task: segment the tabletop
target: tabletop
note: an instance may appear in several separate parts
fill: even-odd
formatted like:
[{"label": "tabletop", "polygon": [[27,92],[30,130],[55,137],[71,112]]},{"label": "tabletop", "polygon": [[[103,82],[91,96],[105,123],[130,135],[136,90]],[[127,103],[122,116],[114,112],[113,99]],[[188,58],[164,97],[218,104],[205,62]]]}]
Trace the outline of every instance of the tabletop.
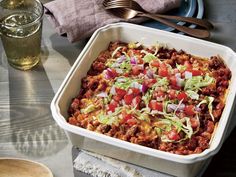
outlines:
[{"label": "tabletop", "polygon": [[[73,44],[69,43],[67,39],[62,37],[57,34],[45,17],[43,27],[42,50],[41,63],[34,69],[26,72],[17,70],[8,65],[4,51],[0,41],[0,137],[0,157],[11,157],[24,158],[40,162],[48,166],[52,171],[55,177],[73,177],[72,151],[72,147],[63,130],[58,127],[52,117],[50,109],[50,103],[55,93],[79,54],[88,40],[82,40]],[[228,46],[236,52],[236,39],[235,35],[236,27],[236,0],[205,0],[205,17],[214,23],[215,28],[210,38],[207,40]],[[213,159],[203,175],[203,177],[213,176],[216,177],[231,177],[236,176],[236,154],[234,151],[236,144],[236,129],[232,129],[232,132],[223,145],[219,153]],[[234,111],[233,118],[236,119],[236,111]],[[85,177],[85,174],[80,173],[80,177]]]}]

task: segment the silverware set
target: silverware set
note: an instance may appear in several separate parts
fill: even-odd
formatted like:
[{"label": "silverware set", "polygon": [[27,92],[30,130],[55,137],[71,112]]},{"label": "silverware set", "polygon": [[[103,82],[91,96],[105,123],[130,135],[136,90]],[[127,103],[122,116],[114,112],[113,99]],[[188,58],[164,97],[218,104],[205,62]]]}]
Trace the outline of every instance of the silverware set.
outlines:
[{"label": "silverware set", "polygon": [[[148,12],[143,9],[136,1],[130,0],[103,0],[103,5],[105,9],[110,11],[110,12],[118,17],[126,19],[130,19],[136,17],[147,17],[157,21],[161,23],[171,27],[179,31],[198,38],[206,38],[210,36],[210,30],[213,29],[213,25],[208,21],[205,19],[200,19],[191,17],[175,16],[170,15],[154,14]],[[177,24],[170,20],[175,20],[189,23],[194,24],[200,27],[202,27],[201,29],[191,28]]]}]

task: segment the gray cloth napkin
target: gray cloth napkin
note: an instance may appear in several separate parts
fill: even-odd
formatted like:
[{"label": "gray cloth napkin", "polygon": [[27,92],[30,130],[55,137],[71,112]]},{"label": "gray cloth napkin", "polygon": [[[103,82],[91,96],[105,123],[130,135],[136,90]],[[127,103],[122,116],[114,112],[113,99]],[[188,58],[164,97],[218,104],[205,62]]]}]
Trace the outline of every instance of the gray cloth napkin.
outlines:
[{"label": "gray cloth napkin", "polygon": [[[77,151],[76,155],[75,155],[73,163],[74,169],[90,175],[90,176],[97,177],[173,177],[170,175],[155,171],[135,165],[117,160],[107,157],[93,153],[87,151],[79,150],[74,147],[74,151]],[[74,177],[79,177],[79,175],[77,176]]]},{"label": "gray cloth napkin", "polygon": [[[45,4],[45,13],[48,18],[55,28],[57,32],[61,35],[66,35],[70,42],[75,42],[81,39],[88,37],[97,29],[103,26],[108,24],[122,21],[126,21],[134,23],[139,23],[147,19],[140,18],[129,20],[125,20],[117,17],[113,15],[105,10],[102,4],[103,0],[55,0]],[[147,11],[153,13],[163,13],[172,9],[179,7],[181,0],[135,0]]]}]

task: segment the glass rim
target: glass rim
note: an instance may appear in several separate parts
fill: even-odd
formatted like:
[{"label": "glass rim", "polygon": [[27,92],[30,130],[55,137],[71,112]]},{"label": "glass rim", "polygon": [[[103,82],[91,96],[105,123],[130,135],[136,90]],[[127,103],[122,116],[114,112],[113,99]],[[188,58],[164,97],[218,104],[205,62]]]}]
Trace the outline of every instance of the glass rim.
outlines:
[{"label": "glass rim", "polygon": [[[8,28],[14,28],[23,27],[21,28],[28,27],[34,25],[34,24],[42,19],[44,14],[44,7],[41,1],[39,0],[35,0],[35,2],[39,3],[41,12],[37,18],[31,22],[26,24],[15,27],[8,25],[6,25],[0,22],[0,25],[4,26]],[[1,28],[0,30],[1,32]]]}]

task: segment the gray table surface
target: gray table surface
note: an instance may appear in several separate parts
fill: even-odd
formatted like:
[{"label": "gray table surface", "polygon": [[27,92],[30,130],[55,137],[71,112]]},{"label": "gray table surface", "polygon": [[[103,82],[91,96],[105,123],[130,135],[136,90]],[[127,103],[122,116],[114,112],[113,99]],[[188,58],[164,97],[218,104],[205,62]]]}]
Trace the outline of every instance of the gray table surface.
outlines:
[{"label": "gray table surface", "polygon": [[[41,63],[34,70],[25,72],[17,70],[8,66],[4,51],[0,42],[0,157],[13,157],[29,159],[44,163],[51,169],[55,177],[73,177],[72,156],[72,146],[63,131],[57,126],[52,117],[50,110],[50,103],[55,93],[72,65],[83,48],[87,41],[83,40],[73,44],[69,43],[66,38],[60,37],[54,30],[46,18],[44,21],[43,36],[42,59]],[[207,40],[229,46],[236,52],[236,39],[235,35],[236,29],[236,0],[205,0],[205,17],[213,22],[215,28],[210,39]],[[226,177],[231,177],[236,176],[236,154],[234,150],[236,145],[236,129],[234,129],[230,136],[226,141],[218,154],[213,159],[203,176]],[[77,173],[79,176],[84,177],[88,175]],[[233,118],[236,119],[235,113]]]}]

